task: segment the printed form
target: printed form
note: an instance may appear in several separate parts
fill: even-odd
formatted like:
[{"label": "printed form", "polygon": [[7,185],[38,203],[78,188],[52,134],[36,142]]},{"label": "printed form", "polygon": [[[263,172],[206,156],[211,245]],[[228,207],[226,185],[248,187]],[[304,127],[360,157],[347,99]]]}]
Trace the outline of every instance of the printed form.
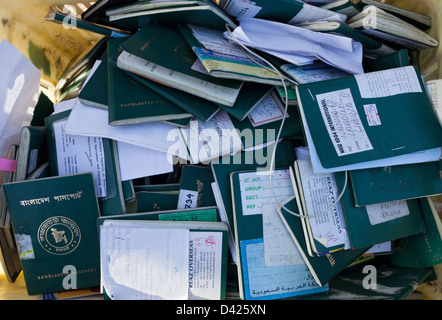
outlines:
[{"label": "printed form", "polygon": [[70,135],[65,132],[64,128],[67,120],[63,121],[58,121],[53,124],[53,127],[55,138],[58,169],[58,174],[61,175],[75,174],[89,171],[93,173],[95,183],[98,197],[104,197],[107,195],[106,180],[105,155],[104,154],[102,137],[93,137]]}]

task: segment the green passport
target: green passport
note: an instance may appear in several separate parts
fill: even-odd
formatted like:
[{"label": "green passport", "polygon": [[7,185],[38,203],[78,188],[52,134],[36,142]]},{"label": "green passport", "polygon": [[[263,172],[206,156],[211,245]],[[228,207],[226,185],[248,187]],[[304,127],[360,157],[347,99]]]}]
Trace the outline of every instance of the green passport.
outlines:
[{"label": "green passport", "polygon": [[28,295],[58,292],[96,286],[100,284],[99,246],[96,221],[99,216],[99,209],[93,176],[89,173],[60,176],[4,184],[4,189],[19,252]]}]

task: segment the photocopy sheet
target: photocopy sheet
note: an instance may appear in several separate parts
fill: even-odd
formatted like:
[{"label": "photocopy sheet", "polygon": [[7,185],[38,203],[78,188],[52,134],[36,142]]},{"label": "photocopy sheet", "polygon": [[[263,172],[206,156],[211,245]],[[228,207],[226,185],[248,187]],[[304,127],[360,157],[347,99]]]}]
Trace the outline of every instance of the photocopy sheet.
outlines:
[{"label": "photocopy sheet", "polygon": [[[291,25],[265,20],[253,18],[239,18],[240,26],[233,31],[233,35],[241,42],[245,45],[255,48],[276,56],[291,63],[300,64],[291,57],[297,58],[300,55],[315,59],[320,59],[326,63],[353,74],[359,74],[364,72],[362,65],[363,51],[361,43],[346,37],[312,31]],[[233,41],[236,41],[228,32],[224,32],[225,36]]]}]

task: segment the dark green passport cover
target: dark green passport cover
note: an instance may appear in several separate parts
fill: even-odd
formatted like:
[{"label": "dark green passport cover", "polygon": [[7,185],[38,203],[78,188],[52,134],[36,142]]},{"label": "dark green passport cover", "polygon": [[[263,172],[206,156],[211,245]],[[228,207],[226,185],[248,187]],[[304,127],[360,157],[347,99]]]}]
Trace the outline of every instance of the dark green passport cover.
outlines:
[{"label": "dark green passport cover", "polygon": [[11,216],[12,224],[17,241],[27,290],[30,295],[63,291],[70,289],[98,286],[100,282],[99,246],[96,221],[99,216],[99,209],[93,177],[91,173],[44,178],[27,181],[15,182],[4,185],[4,189]]}]

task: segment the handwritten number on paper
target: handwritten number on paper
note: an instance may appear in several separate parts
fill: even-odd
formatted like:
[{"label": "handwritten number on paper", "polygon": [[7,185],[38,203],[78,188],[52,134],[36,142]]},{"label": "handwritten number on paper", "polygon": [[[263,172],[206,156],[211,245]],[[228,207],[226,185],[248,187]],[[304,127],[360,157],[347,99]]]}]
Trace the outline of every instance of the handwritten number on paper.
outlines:
[{"label": "handwritten number on paper", "polygon": [[194,200],[193,197],[196,196],[190,193],[189,193],[186,195],[187,199],[186,198],[184,207],[185,209],[192,208],[192,205]]}]

